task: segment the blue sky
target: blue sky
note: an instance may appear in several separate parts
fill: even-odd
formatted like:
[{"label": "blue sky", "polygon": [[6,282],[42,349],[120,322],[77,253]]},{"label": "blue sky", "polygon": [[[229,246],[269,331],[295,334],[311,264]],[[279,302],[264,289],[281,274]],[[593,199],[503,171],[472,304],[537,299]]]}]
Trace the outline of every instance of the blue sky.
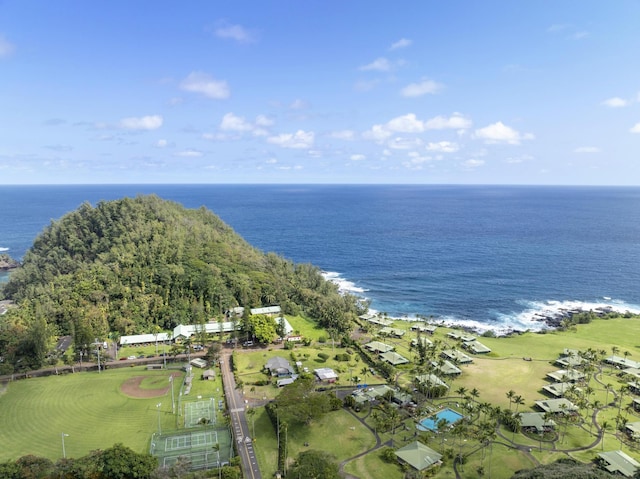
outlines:
[{"label": "blue sky", "polygon": [[387,183],[640,185],[637,163],[640,157],[640,4],[636,1],[410,1],[388,2],[357,1],[96,1],[0,0],[0,184],[83,183]]}]

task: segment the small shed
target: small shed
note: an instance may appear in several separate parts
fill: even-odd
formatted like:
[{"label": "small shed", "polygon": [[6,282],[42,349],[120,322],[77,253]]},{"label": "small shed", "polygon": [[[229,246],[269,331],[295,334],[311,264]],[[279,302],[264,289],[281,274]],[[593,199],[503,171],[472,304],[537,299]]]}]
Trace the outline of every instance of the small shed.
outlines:
[{"label": "small shed", "polygon": [[202,369],[206,367],[207,366],[207,362],[203,359],[199,358],[195,358],[190,361],[190,363],[191,365]]},{"label": "small shed", "polygon": [[212,369],[206,369],[202,374],[202,379],[205,380],[215,380],[215,371]]},{"label": "small shed", "polygon": [[314,370],[316,377],[321,381],[331,383],[335,383],[338,378],[338,376],[333,369],[329,368],[320,368]]}]

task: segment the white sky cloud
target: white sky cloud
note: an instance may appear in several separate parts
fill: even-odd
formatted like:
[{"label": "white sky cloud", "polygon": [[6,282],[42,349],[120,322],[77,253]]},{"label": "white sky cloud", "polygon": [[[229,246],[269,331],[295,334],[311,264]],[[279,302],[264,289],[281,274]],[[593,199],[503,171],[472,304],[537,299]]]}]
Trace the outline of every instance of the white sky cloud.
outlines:
[{"label": "white sky cloud", "polygon": [[384,57],[380,57],[370,63],[359,68],[362,71],[379,71],[384,72],[392,70],[392,65],[390,61]]},{"label": "white sky cloud", "polygon": [[301,149],[309,148],[313,146],[315,136],[314,132],[306,132],[302,130],[299,130],[294,133],[285,133],[275,136],[269,137],[266,141],[284,148]]},{"label": "white sky cloud", "polygon": [[389,121],[386,126],[387,129],[394,132],[411,133],[417,133],[425,131],[425,126],[423,121],[417,119],[416,114],[410,113],[405,115],[395,118]]},{"label": "white sky cloud", "polygon": [[474,159],[469,159],[464,162],[463,165],[468,168],[477,168],[482,166],[486,163],[485,162],[484,160]]},{"label": "white sky cloud", "polygon": [[588,153],[586,154],[593,153],[597,153],[601,152],[601,149],[597,147],[591,146],[582,146],[584,147],[579,147],[574,150],[574,153]]},{"label": "white sky cloud", "polygon": [[630,102],[629,101],[619,97],[612,97],[602,102],[603,105],[609,107],[614,108],[618,108],[627,106]]},{"label": "white sky cloud", "polygon": [[371,129],[364,132],[362,136],[366,139],[375,141],[379,143],[384,141],[389,138],[393,134],[382,125],[374,125]]},{"label": "white sky cloud", "polygon": [[203,72],[192,72],[181,82],[180,87],[182,90],[202,94],[209,98],[216,99],[227,99],[230,95],[230,91],[226,81],[220,81]]},{"label": "white sky cloud", "polygon": [[442,141],[438,142],[428,142],[426,149],[429,151],[433,151],[445,153],[451,153],[455,152],[459,150],[459,146],[455,143],[447,141]]},{"label": "white sky cloud", "polygon": [[425,123],[425,128],[438,130],[443,129],[466,129],[470,128],[472,124],[471,120],[465,117],[461,114],[456,112],[448,118],[442,116],[438,116],[433,118],[429,120]]},{"label": "white sky cloud", "polygon": [[390,139],[388,143],[388,147],[394,149],[399,149],[403,150],[420,148],[423,144],[423,142],[420,138],[410,137],[395,137]]},{"label": "white sky cloud", "polygon": [[203,156],[203,152],[200,151],[195,149],[187,149],[176,153],[175,156],[186,158],[198,158]]},{"label": "white sky cloud", "polygon": [[434,81],[430,80],[423,80],[422,82],[416,83],[412,83],[408,85],[401,90],[401,95],[409,98],[422,96],[428,94],[436,94],[442,89],[442,85]]},{"label": "white sky cloud", "polygon": [[152,116],[134,117],[130,117],[120,120],[119,125],[121,128],[133,130],[153,130],[157,129],[161,127],[163,123],[163,117],[159,115],[150,115]]},{"label": "white sky cloud", "polygon": [[269,127],[273,125],[274,121],[270,118],[265,115],[258,115],[255,120],[255,124],[260,127]]},{"label": "white sky cloud", "polygon": [[220,38],[227,39],[231,39],[236,41],[240,43],[251,43],[255,41],[255,35],[240,25],[231,25],[224,23],[215,29],[215,34]]},{"label": "white sky cloud", "polygon": [[361,161],[366,159],[366,156],[362,154],[354,154],[350,156],[350,160],[353,161]]},{"label": "white sky cloud", "polygon": [[331,132],[329,136],[332,138],[344,140],[354,140],[355,138],[355,132],[352,130],[339,130],[341,131],[337,131]]},{"label": "white sky cloud", "polygon": [[239,132],[250,131],[254,129],[253,125],[246,121],[243,117],[237,116],[230,112],[224,115],[220,125],[220,129],[224,131],[235,131]]},{"label": "white sky cloud", "polygon": [[295,99],[288,107],[292,110],[303,110],[308,108],[309,107],[308,103],[303,100],[299,99]]},{"label": "white sky cloud", "polygon": [[527,133],[523,134],[499,121],[498,122],[476,130],[473,137],[486,141],[484,142],[489,144],[498,143],[503,143],[517,145],[523,140],[530,140],[534,138],[533,134]]},{"label": "white sky cloud", "polygon": [[[250,132],[256,136],[268,136],[269,133],[268,128],[274,124],[273,120],[264,115],[258,115],[254,124],[242,117],[231,112],[224,115],[219,127],[220,130],[224,132],[233,132],[237,133]],[[224,140],[231,139],[224,134],[206,134],[207,136],[203,135],[203,138],[211,140],[221,139]],[[242,136],[238,136],[234,139],[240,139]]]},{"label": "white sky cloud", "polygon": [[636,123],[630,130],[630,132],[635,133],[640,133],[640,123]]},{"label": "white sky cloud", "polygon": [[[449,118],[439,116],[426,121],[421,120],[413,113],[409,113],[404,115],[393,118],[385,124],[379,124],[375,125],[369,130],[365,131],[362,135],[363,139],[372,140],[378,143],[383,143],[393,136],[394,133],[415,134],[423,133],[428,130],[439,129],[457,129],[462,130],[471,126],[471,121],[459,113],[455,113]],[[406,148],[410,140],[407,138],[394,138],[389,145],[390,148]],[[441,148],[448,149],[457,148],[457,144],[446,142],[439,143],[430,143],[432,149]],[[417,141],[413,139],[414,144],[418,144],[422,140]]]},{"label": "white sky cloud", "polygon": [[395,42],[390,46],[389,50],[394,50],[408,47],[412,44],[412,40],[404,38],[401,38],[401,39]]},{"label": "white sky cloud", "polygon": [[0,58],[10,56],[15,50],[15,46],[7,40],[6,39],[3,35],[0,35]]}]

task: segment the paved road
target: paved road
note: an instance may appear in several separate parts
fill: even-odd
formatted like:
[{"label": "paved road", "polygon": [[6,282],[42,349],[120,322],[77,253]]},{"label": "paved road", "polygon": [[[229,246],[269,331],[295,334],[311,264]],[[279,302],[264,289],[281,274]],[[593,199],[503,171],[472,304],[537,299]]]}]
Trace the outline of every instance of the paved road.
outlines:
[{"label": "paved road", "polygon": [[221,368],[223,384],[229,413],[233,438],[236,441],[237,449],[241,459],[244,477],[248,479],[262,479],[254,451],[252,442],[247,442],[247,438],[251,436],[248,422],[246,417],[245,410],[246,405],[241,393],[237,389],[234,377],[231,368],[231,353],[225,353],[221,358]]}]

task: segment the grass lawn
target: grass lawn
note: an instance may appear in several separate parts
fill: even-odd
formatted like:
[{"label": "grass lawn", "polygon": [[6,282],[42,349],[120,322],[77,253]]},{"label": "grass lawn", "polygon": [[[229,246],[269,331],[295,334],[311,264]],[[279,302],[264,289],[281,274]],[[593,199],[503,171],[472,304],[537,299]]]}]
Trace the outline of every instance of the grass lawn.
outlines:
[{"label": "grass lawn", "polygon": [[277,443],[276,432],[263,406],[256,409],[253,427],[255,427],[254,449],[262,475],[265,477],[273,477],[277,469]]},{"label": "grass lawn", "polygon": [[[309,426],[297,425],[290,427],[287,439],[287,456],[291,462],[301,452],[311,449],[321,450],[333,455],[338,462],[358,454],[374,446],[375,439],[370,431],[362,426],[360,422],[349,413],[343,410],[339,410],[328,413],[319,420],[312,422]],[[263,477],[273,477],[277,466],[277,442],[274,429],[269,420],[263,408],[259,408],[255,418],[256,438],[255,448]]]},{"label": "grass lawn", "polygon": [[[11,383],[0,399],[0,461],[13,460],[27,454],[34,454],[55,460],[62,456],[62,434],[69,434],[65,439],[65,447],[68,457],[80,457],[96,449],[103,449],[120,442],[138,452],[147,452],[151,434],[157,430],[159,417],[163,430],[175,429],[175,418],[172,413],[170,390],[162,396],[142,399],[131,398],[121,392],[120,386],[127,379],[136,376],[144,376],[146,380],[168,384],[168,371],[148,371],[143,367],[109,369],[102,372],[81,373],[23,380]],[[155,408],[161,402],[161,408]]]},{"label": "grass lawn", "polygon": [[369,478],[374,479],[378,478],[382,479],[387,478],[401,478],[403,473],[398,463],[388,463],[381,459],[380,454],[380,449],[374,452],[352,461],[345,465],[345,471],[358,477],[363,478]]},{"label": "grass lawn", "polygon": [[520,358],[505,359],[499,360],[482,357],[475,357],[473,363],[463,366],[463,374],[453,382],[453,391],[462,386],[470,390],[474,388],[479,389],[481,401],[504,407],[510,405],[506,394],[509,390],[513,390],[525,399],[527,408],[533,406],[535,401],[542,398],[541,388],[550,383],[544,379],[547,373],[557,370],[558,368],[551,365],[546,361],[524,361]]}]

